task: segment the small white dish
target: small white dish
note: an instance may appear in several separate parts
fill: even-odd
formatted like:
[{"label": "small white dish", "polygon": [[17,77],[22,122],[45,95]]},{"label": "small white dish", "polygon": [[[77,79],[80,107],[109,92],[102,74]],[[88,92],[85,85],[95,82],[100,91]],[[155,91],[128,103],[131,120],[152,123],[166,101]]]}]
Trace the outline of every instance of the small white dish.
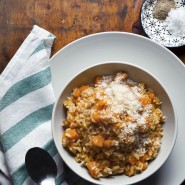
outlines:
[{"label": "small white dish", "polygon": [[[141,24],[145,33],[149,37],[155,42],[159,44],[163,45],[167,47],[177,47],[185,45],[185,35],[179,36],[175,36],[170,32],[166,26],[165,20],[161,20],[154,18],[153,14],[153,10],[157,2],[157,0],[145,0],[143,3],[141,10],[141,16],[140,14],[141,20]],[[176,7],[185,7],[185,3],[184,0],[174,0],[176,4]]]}]

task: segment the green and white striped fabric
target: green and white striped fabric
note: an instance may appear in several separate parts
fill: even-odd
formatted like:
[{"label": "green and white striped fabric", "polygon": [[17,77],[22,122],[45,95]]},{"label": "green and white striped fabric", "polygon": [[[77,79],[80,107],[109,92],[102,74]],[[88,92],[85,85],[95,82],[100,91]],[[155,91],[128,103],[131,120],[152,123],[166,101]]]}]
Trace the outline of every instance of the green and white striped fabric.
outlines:
[{"label": "green and white striped fabric", "polygon": [[[25,155],[28,150],[33,147],[41,147],[48,151],[54,159],[58,167],[58,172],[56,180],[56,184],[61,184],[65,185],[68,184],[64,179],[64,172],[63,163],[56,149],[52,138],[51,129],[51,119],[52,111],[55,99],[51,83],[51,74],[48,60],[50,56],[51,49],[55,37],[47,31],[35,25],[33,29],[16,53],[0,77],[0,153],[0,184],[5,185],[13,184],[18,185],[29,185],[34,184],[28,175],[24,163]],[[80,179],[72,173],[73,177],[71,183],[72,184]],[[70,170],[67,175],[71,176]]]}]

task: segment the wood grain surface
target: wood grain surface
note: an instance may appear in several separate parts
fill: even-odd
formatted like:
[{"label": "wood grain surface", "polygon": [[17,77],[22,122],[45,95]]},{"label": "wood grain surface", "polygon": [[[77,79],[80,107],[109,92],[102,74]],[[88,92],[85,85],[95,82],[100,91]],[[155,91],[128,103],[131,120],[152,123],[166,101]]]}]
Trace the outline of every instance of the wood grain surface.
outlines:
[{"label": "wood grain surface", "polygon": [[[52,53],[52,55],[64,46],[73,41],[81,37],[94,33],[108,31],[119,31],[132,32],[143,35],[142,29],[140,25],[139,17],[142,0],[51,0],[0,0],[0,73],[2,72],[30,31],[35,24],[53,33],[56,37]],[[185,64],[185,47],[180,47],[172,50]]]}]

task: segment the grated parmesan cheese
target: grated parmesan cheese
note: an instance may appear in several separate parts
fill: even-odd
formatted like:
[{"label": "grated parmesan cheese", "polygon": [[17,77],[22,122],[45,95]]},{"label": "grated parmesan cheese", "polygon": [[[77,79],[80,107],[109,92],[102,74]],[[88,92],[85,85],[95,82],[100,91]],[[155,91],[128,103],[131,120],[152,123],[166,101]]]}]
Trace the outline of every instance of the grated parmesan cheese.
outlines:
[{"label": "grated parmesan cheese", "polygon": [[[107,108],[102,110],[101,111],[101,118],[109,124],[110,121],[114,123],[119,121],[115,115],[118,115],[122,117],[121,123],[121,132],[118,137],[122,140],[128,139],[128,143],[134,142],[138,140],[137,133],[142,132],[146,132],[148,128],[147,121],[152,114],[154,108],[152,104],[150,104],[143,106],[140,100],[145,92],[145,90],[142,86],[128,78],[127,79],[127,74],[123,73],[118,73],[114,76],[102,76],[96,85],[96,97],[100,100],[104,99],[107,103]],[[124,121],[128,115],[131,117],[131,120]]]},{"label": "grated parmesan cheese", "polygon": [[138,94],[136,95],[127,84],[122,84],[118,81],[114,81],[116,82],[110,84],[108,88],[106,88],[105,92],[106,96],[112,101],[110,103],[112,111],[116,113],[119,113],[126,112],[131,115],[137,114],[135,113],[141,109],[141,104],[138,99]]},{"label": "grated parmesan cheese", "polygon": [[[138,86],[136,82],[134,82],[130,79],[125,79],[125,75],[122,73],[117,73],[115,77],[111,76],[103,76],[101,80],[98,84],[97,87],[98,87],[97,94],[97,98],[102,99],[102,93],[104,94],[103,98],[108,102],[108,108],[113,114],[108,115],[109,120],[110,119],[116,119],[115,117],[110,115],[116,114],[123,115],[130,115],[135,122],[136,124],[131,123],[130,122],[128,127],[123,129],[125,133],[126,132],[132,132],[138,129],[137,127],[139,127],[145,129],[146,127],[146,118],[151,114],[152,110],[152,105],[148,105],[143,108],[139,99],[142,95],[142,91],[143,91],[142,87]],[[107,114],[104,115],[103,118],[107,118]]]}]

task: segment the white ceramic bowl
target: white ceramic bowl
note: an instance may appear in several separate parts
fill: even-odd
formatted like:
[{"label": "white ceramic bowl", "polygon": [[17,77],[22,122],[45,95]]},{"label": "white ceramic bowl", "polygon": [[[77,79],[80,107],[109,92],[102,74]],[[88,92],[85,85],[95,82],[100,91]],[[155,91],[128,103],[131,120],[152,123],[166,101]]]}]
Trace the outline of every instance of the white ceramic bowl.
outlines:
[{"label": "white ceramic bowl", "polygon": [[[145,70],[138,66],[129,64],[124,62],[107,62],[92,66],[82,71],[74,76],[68,84],[62,90],[61,94],[57,100],[53,110],[52,121],[52,132],[55,144],[59,153],[66,164],[77,174],[83,178],[93,183],[104,185],[120,185],[132,184],[140,181],[148,177],[158,170],[162,166],[169,156],[172,150],[175,143],[177,132],[177,120],[175,111],[171,101],[163,85],[155,77]],[[64,148],[63,148],[61,139],[64,129],[61,125],[63,120],[65,119],[66,113],[63,105],[63,101],[69,96],[74,88],[87,83],[93,83],[96,76],[101,75],[105,75],[114,74],[120,71],[126,71],[128,74],[130,79],[137,82],[143,82],[154,91],[159,98],[163,102],[161,107],[163,112],[166,117],[166,122],[164,125],[164,135],[162,139],[162,143],[161,148],[158,155],[156,159],[149,163],[148,168],[143,172],[132,177],[128,177],[124,175],[119,175],[108,178],[101,178],[100,180],[96,180],[91,177],[87,170],[74,160],[73,156]]]}]

